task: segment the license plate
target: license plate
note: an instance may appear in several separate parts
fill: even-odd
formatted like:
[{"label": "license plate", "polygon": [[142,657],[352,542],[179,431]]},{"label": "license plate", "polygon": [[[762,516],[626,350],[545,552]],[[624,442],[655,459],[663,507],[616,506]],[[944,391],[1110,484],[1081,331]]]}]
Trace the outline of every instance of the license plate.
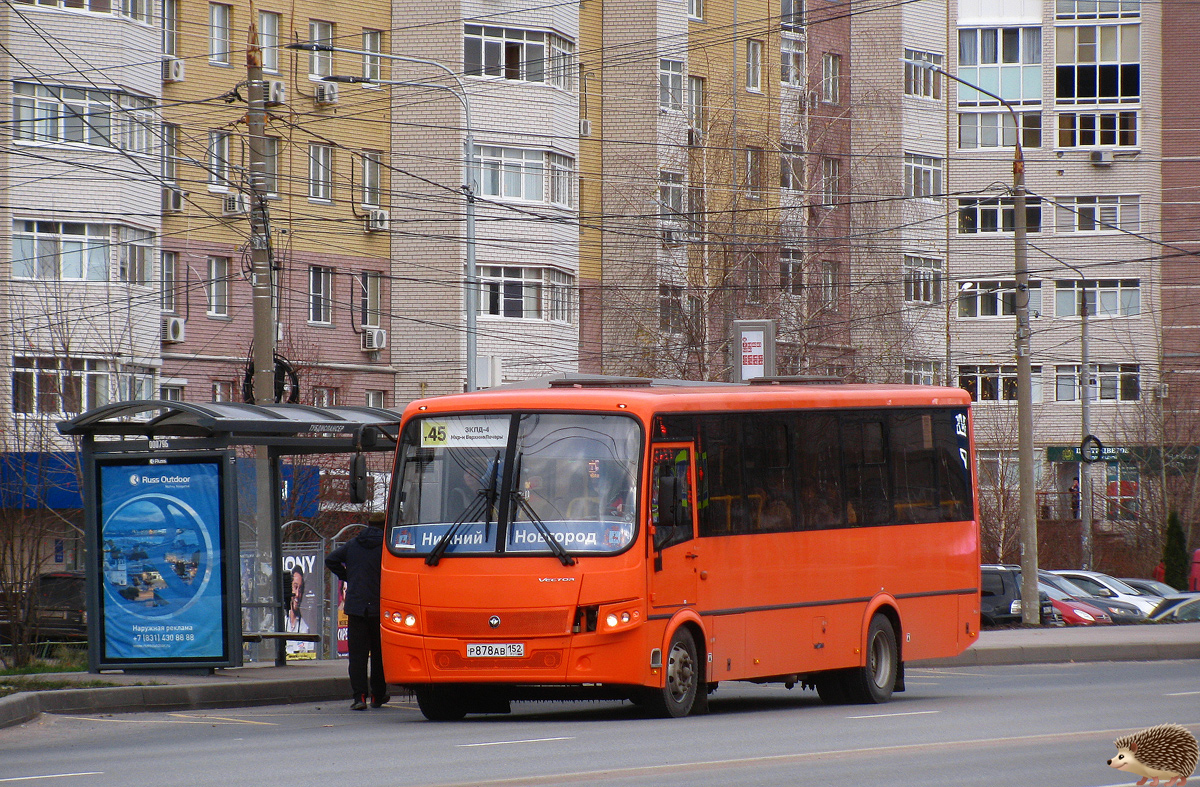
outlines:
[{"label": "license plate", "polygon": [[481,657],[500,658],[525,657],[524,643],[469,643],[467,647],[467,658]]}]

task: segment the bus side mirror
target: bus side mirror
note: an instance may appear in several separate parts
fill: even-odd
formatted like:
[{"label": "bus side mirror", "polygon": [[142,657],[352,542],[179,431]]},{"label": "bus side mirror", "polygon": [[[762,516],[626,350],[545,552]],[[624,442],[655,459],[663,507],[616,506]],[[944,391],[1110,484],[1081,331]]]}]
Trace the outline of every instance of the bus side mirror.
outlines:
[{"label": "bus side mirror", "polygon": [[352,504],[359,505],[367,502],[369,483],[365,455],[360,453],[351,457],[350,470],[349,497]]},{"label": "bus side mirror", "polygon": [[669,474],[658,477],[658,516],[655,534],[655,549],[662,549],[672,541],[674,536],[674,529],[680,524],[679,485],[675,476]]}]

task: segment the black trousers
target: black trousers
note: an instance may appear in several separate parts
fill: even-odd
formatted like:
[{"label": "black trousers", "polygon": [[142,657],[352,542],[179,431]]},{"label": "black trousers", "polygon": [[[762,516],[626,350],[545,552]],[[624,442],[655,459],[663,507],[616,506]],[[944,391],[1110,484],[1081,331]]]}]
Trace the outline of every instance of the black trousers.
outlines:
[{"label": "black trousers", "polygon": [[[387,694],[387,687],[384,676],[380,637],[380,618],[376,616],[363,616],[348,614],[348,639],[349,661],[348,670],[353,696],[369,695],[380,698]],[[368,663],[370,667],[370,676],[368,680]]]}]

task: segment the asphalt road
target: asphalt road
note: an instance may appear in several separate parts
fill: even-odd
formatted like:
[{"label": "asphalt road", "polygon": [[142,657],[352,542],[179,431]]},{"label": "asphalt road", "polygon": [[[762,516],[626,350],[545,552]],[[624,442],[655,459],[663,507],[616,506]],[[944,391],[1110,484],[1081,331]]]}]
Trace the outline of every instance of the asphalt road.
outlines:
[{"label": "asphalt road", "polygon": [[86,716],[47,715],[0,733],[0,784],[76,787],[283,785],[289,787],[479,785],[763,786],[832,783],[862,785],[1003,785],[1033,782],[1078,787],[1134,784],[1132,780],[1106,767],[1114,737],[1162,722],[1182,723],[1200,736],[1200,683],[1195,660],[909,669],[908,691],[883,706],[825,706],[811,691],[722,683],[706,716],[677,720],[646,719],[629,703],[517,704],[511,716],[471,717],[461,723],[427,723],[413,706],[401,702],[377,711],[351,712],[346,702],[216,710]]}]

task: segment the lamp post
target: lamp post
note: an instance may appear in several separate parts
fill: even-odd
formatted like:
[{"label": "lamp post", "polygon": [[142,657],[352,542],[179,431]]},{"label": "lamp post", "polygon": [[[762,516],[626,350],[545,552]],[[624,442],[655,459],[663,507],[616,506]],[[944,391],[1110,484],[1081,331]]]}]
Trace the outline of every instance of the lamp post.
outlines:
[{"label": "lamp post", "polygon": [[466,389],[474,392],[477,388],[477,338],[478,282],[476,259],[475,196],[472,178],[476,169],[470,99],[464,83],[453,69],[435,60],[340,47],[312,42],[299,42],[287,45],[288,49],[300,51],[338,53],[432,66],[441,69],[453,78],[456,87],[437,83],[379,80],[362,77],[325,77],[323,81],[383,85],[410,85],[447,90],[458,98],[464,109],[465,133],[463,163],[464,171],[463,184],[460,189],[466,200],[465,216],[466,276],[465,299]]},{"label": "lamp post", "polygon": [[1011,116],[1014,124],[1013,194],[1014,216],[1014,259],[1016,290],[1016,323],[1015,350],[1017,364],[1018,434],[1018,471],[1022,588],[1022,621],[1027,625],[1039,624],[1038,557],[1034,468],[1032,398],[1032,374],[1030,352],[1029,299],[1027,253],[1027,226],[1024,160],[1020,137],[1022,129],[1019,117],[1010,103],[1001,97],[931,64],[920,65],[1001,103]]}]

